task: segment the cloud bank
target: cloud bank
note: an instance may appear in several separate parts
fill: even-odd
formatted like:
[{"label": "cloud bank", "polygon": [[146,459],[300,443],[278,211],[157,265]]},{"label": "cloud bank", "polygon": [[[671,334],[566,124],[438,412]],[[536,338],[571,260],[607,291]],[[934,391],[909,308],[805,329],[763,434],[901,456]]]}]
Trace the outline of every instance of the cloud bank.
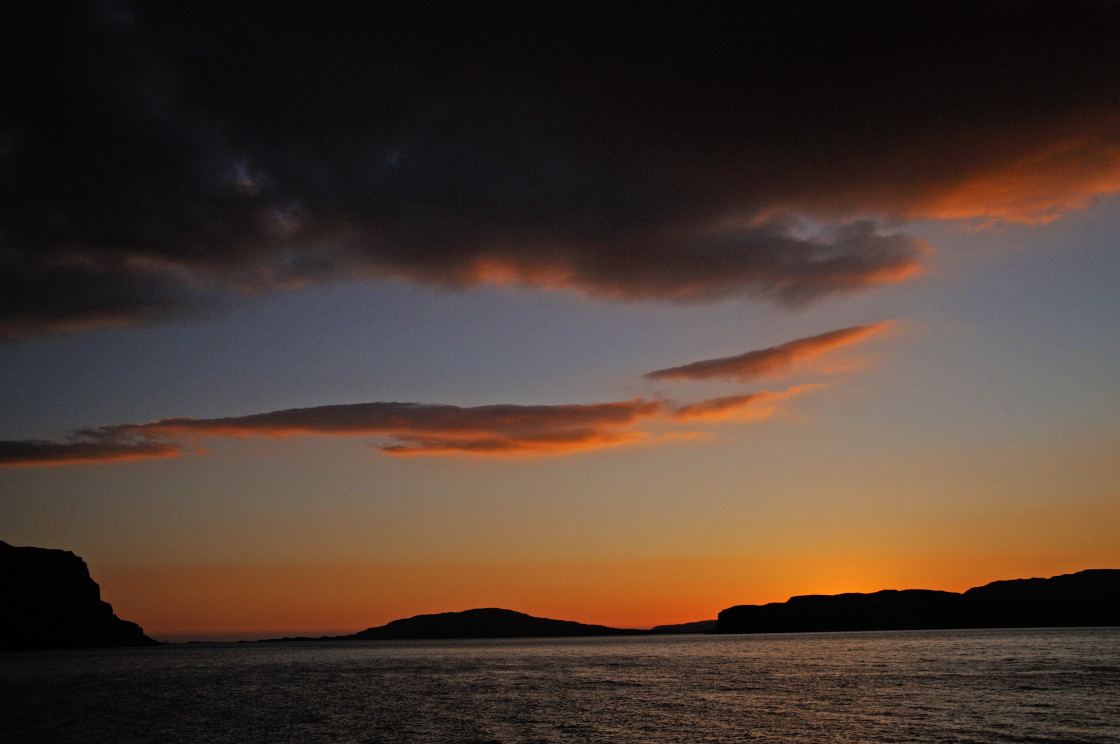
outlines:
[{"label": "cloud bank", "polygon": [[372,15],[329,2],[292,10],[254,2],[173,4],[138,2],[59,4],[33,3],[1,33],[13,69],[0,128],[0,338],[10,339],[166,320],[203,311],[223,299],[337,281],[397,279],[448,288],[495,281],[573,290],[597,297],[688,302],[743,296],[795,306],[913,276],[929,247],[904,233],[903,222],[919,217],[1044,222],[1120,189],[1120,5],[1094,2],[783,5],[669,16],[585,17],[569,9],[508,11],[498,24],[472,8],[419,18],[389,8]]},{"label": "cloud bank", "polygon": [[[758,391],[682,404],[665,399],[643,399],[589,404],[535,405],[504,404],[470,407],[400,402],[374,402],[287,409],[243,416],[204,419],[174,416],[145,423],[118,424],[75,430],[65,441],[33,440],[0,440],[0,467],[43,466],[165,458],[187,454],[200,439],[213,437],[280,438],[303,436],[371,437],[375,448],[387,455],[526,455],[561,454],[643,442],[653,443],[691,434],[675,430],[663,435],[651,430],[685,424],[751,420],[772,416],[788,399],[824,387],[824,383],[798,385],[783,391]],[[868,337],[884,324],[843,329],[724,360],[710,360],[675,369],[726,369],[735,379],[746,380],[753,376],[740,372],[750,366],[734,360],[750,359],[752,354],[769,361],[753,363],[756,370],[781,363],[768,356],[807,356]],[[689,373],[665,378],[689,377]]]}]

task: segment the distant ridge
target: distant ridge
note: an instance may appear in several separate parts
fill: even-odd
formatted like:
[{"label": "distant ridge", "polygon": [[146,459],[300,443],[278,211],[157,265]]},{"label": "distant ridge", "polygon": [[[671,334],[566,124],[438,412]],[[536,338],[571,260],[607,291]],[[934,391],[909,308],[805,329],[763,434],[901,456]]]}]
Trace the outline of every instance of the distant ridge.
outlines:
[{"label": "distant ridge", "polygon": [[117,618],[110,605],[100,599],[100,587],[94,582],[84,561],[72,552],[32,547],[14,547],[0,540],[0,651],[65,648],[157,645],[156,641],[146,636],[139,625]]},{"label": "distant ridge", "polygon": [[859,593],[796,596],[784,603],[736,606],[720,611],[714,633],[751,633],[978,628],[1120,626],[1120,569],[1094,569],[1047,579],[1039,578],[998,581],[960,593],[926,590],[885,590],[868,594]]},{"label": "distant ridge", "polygon": [[535,617],[516,611],[497,608],[478,608],[464,611],[422,615],[392,621],[386,625],[369,628],[344,638],[358,640],[495,638],[602,636],[644,634],[649,631],[612,628],[606,626]]},{"label": "distant ridge", "polygon": [[650,633],[661,634],[699,634],[712,632],[716,628],[717,620],[714,619],[674,624],[658,625],[650,629]]}]

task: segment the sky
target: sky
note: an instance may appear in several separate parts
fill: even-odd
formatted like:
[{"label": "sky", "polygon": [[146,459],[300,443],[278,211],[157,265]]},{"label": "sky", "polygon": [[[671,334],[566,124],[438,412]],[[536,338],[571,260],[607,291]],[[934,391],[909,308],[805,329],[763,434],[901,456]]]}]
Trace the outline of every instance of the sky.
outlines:
[{"label": "sky", "polygon": [[495,606],[551,617],[632,628],[708,619],[730,605],[782,601],[797,594],[913,588],[959,591],[991,581],[1120,566],[1120,44],[1116,3],[848,4],[617,16],[573,8],[372,15],[325,3],[289,11],[243,2],[170,8],[148,3],[94,2],[77,8],[38,3],[4,31],[6,52],[21,63],[0,118],[0,535],[8,544],[70,549],[85,559],[114,610],[161,640],[346,633],[416,614]]}]

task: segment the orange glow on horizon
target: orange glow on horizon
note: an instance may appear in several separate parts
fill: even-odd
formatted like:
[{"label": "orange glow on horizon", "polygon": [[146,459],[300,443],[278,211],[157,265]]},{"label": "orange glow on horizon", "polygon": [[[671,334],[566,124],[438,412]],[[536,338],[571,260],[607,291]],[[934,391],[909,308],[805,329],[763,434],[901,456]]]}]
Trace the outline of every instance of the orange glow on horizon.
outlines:
[{"label": "orange glow on horizon", "polygon": [[731,606],[787,601],[791,596],[917,588],[959,592],[997,580],[1054,575],[1116,565],[1117,556],[969,555],[935,559],[919,554],[879,558],[830,556],[650,559],[613,559],[570,561],[332,564],[183,567],[93,567],[92,574],[119,616],[139,623],[151,637],[243,633],[249,638],[350,633],[413,615],[500,606],[536,616],[642,630],[657,625],[715,619],[718,612]]}]

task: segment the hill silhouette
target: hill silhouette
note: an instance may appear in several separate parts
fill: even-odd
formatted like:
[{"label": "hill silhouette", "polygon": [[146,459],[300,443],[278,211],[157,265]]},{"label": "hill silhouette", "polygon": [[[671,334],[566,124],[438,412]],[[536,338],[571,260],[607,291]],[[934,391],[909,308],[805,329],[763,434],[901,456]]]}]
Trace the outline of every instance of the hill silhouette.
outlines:
[{"label": "hill silhouette", "polygon": [[1095,569],[1045,579],[1039,578],[998,581],[960,593],[926,590],[885,590],[869,594],[857,593],[795,596],[784,603],[736,606],[720,611],[714,633],[744,633],[1035,627],[1120,626],[1120,569]]},{"label": "hill silhouette", "polygon": [[31,547],[14,547],[0,540],[0,651],[61,648],[157,645],[155,641],[145,635],[139,625],[117,618],[110,604],[100,599],[100,587],[91,577],[84,561],[72,552]]},{"label": "hill silhouette", "polygon": [[715,628],[717,621],[713,619],[683,623],[660,625],[652,627],[650,632],[658,634],[702,634],[712,632]]},{"label": "hill silhouette", "polygon": [[421,615],[392,621],[385,625],[366,629],[345,638],[357,640],[424,639],[558,637],[597,636],[643,634],[649,631],[621,629],[598,625],[536,617],[512,610],[495,608],[480,608],[463,611]]}]

